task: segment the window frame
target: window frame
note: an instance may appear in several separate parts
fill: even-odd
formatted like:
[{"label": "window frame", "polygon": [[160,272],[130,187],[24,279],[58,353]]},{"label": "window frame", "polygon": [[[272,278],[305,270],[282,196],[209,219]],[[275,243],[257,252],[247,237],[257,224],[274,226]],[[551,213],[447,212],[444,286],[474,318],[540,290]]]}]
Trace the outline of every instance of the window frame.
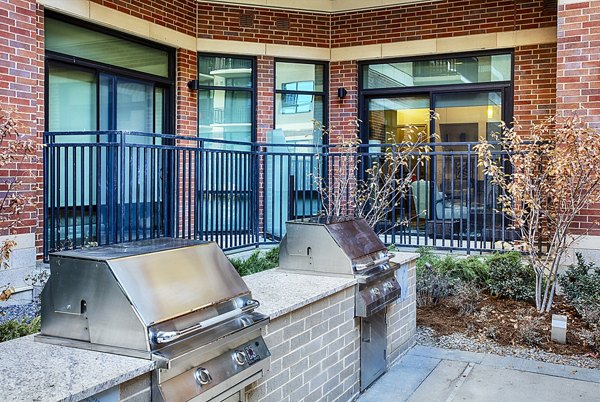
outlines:
[{"label": "window frame", "polygon": [[[462,92],[493,91],[500,91],[502,95],[502,121],[509,122],[513,120],[514,112],[514,89],[515,61],[514,48],[451,53],[384,59],[367,60],[358,62],[358,113],[360,120],[360,138],[364,143],[368,143],[369,130],[368,111],[369,99],[406,95],[427,95],[430,99],[430,110],[435,110],[435,94]],[[364,67],[373,64],[422,61],[450,58],[487,56],[500,55],[509,53],[511,57],[511,71],[510,80],[479,83],[439,84],[427,86],[410,86],[379,88],[364,88]],[[435,133],[435,122],[431,121],[430,133]]]},{"label": "window frame", "polygon": [[[320,122],[324,127],[328,127],[329,121],[329,62],[325,61],[299,59],[281,58],[275,58],[273,63],[273,86],[274,90],[273,99],[273,123],[272,127],[276,130],[277,116],[277,109],[276,111],[277,97],[279,94],[286,95],[304,95],[321,96],[323,101],[323,121]],[[319,65],[323,66],[323,91],[310,91],[286,90],[277,88],[277,63],[291,63],[302,64]],[[322,144],[326,146],[329,142],[329,139],[327,135],[324,135],[322,139]],[[304,81],[296,81],[300,83]]]},{"label": "window frame", "polygon": [[251,62],[251,87],[227,86],[205,85],[199,84],[196,98],[197,100],[197,118],[196,125],[198,132],[198,138],[206,138],[200,136],[200,92],[206,90],[221,91],[243,91],[251,93],[251,119],[250,123],[251,131],[251,136],[249,144],[255,144],[257,139],[256,121],[257,89],[257,68],[256,57],[240,55],[202,52],[198,52],[196,65],[197,71],[197,76],[200,72],[200,57],[207,57],[230,58],[248,60]]},{"label": "window frame", "polygon": [[[165,92],[165,107],[163,121],[163,134],[175,133],[176,124],[175,120],[176,110],[175,89],[176,49],[168,46],[136,37],[125,33],[51,11],[45,11],[44,19],[49,18],[59,20],[66,23],[77,26],[149,47],[166,51],[168,59],[168,77],[159,76],[83,58],[44,49],[44,73],[45,77],[44,88],[44,129],[48,132],[49,114],[49,74],[49,64],[58,64],[71,67],[78,70],[88,70],[96,72],[98,89],[100,85],[100,75],[104,74],[112,76],[151,84],[156,88],[161,87]],[[98,99],[97,106],[97,126],[99,130],[100,109],[101,105],[99,101],[100,91],[98,90],[97,95]]]}]

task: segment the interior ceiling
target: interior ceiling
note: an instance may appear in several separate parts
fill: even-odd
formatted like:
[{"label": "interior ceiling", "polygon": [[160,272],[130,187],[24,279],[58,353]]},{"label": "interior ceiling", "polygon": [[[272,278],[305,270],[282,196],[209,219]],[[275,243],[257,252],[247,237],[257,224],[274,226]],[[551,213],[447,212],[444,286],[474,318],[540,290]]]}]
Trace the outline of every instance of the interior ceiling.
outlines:
[{"label": "interior ceiling", "polygon": [[398,5],[425,3],[429,3],[442,0],[302,0],[304,1],[293,0],[197,0],[201,2],[218,3],[270,8],[294,10],[327,13],[336,13],[350,11],[381,8]]}]

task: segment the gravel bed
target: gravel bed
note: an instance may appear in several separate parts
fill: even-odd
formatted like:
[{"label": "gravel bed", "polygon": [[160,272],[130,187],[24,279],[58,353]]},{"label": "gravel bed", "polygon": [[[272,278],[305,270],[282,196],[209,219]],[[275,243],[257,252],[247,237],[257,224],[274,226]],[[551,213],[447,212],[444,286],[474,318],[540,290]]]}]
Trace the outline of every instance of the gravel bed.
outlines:
[{"label": "gravel bed", "polygon": [[491,353],[503,356],[509,356],[558,364],[597,369],[600,368],[600,359],[587,356],[570,356],[551,353],[534,348],[527,348],[512,346],[502,346],[491,340],[487,339],[474,339],[459,333],[437,337],[433,329],[426,327],[418,327],[416,343],[421,345],[473,352]]},{"label": "gravel bed", "polygon": [[26,303],[26,304],[6,306],[0,306],[0,323],[11,320],[15,319],[20,320],[24,318],[28,320],[28,321],[35,317],[36,313],[36,307],[34,303]]}]

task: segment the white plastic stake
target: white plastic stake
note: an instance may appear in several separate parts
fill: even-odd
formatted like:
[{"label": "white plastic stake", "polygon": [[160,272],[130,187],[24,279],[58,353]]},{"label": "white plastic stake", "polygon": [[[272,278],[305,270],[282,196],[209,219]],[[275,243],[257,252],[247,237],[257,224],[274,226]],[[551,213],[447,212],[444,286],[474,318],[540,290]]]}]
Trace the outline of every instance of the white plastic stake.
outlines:
[{"label": "white plastic stake", "polygon": [[558,343],[564,344],[566,343],[567,323],[567,316],[562,315],[553,314],[552,319],[551,340]]}]

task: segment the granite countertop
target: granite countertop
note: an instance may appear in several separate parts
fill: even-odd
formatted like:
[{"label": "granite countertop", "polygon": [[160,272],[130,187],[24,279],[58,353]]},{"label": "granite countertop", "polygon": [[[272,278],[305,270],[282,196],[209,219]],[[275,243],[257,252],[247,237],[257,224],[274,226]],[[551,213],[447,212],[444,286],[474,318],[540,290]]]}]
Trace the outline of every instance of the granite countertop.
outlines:
[{"label": "granite countertop", "polygon": [[155,368],[155,362],[149,360],[47,344],[34,341],[33,335],[0,343],[0,354],[2,363],[0,367],[0,399],[14,401],[78,401],[151,371]]},{"label": "granite countertop", "polygon": [[[268,316],[272,319],[297,309],[352,286],[356,285],[356,280],[351,276],[329,276],[313,274],[294,273],[276,268],[247,276],[243,278],[252,293],[253,298],[259,300],[261,304],[258,311]],[[412,261],[418,257],[418,253],[395,252],[392,261],[402,265]]]},{"label": "granite countertop", "polygon": [[391,259],[391,261],[399,264],[402,265],[415,260],[419,257],[419,253],[401,252],[393,252],[394,256]]},{"label": "granite countertop", "polygon": [[340,277],[284,272],[276,268],[247,276],[243,278],[252,293],[252,297],[260,301],[261,305],[257,310],[273,319],[352,286],[356,285],[356,280],[350,276]]}]

